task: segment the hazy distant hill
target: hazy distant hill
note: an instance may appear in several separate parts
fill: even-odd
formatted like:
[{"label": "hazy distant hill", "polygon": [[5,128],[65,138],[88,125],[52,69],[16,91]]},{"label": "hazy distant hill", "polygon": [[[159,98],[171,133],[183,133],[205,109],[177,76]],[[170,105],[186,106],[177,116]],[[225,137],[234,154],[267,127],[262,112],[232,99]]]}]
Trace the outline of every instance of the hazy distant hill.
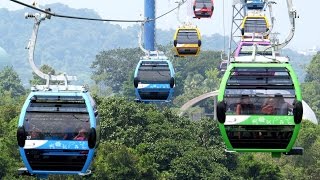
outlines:
[{"label": "hazy distant hill", "polygon": [[297,53],[297,52],[290,49],[284,49],[283,51],[282,49],[282,54],[286,56],[290,57],[291,64],[297,75],[300,82],[304,82],[304,79],[306,75],[306,69],[310,62],[311,62],[312,58],[312,56],[308,56],[301,54]]},{"label": "hazy distant hill", "polygon": [[[77,75],[78,79],[82,80],[81,83],[89,83],[91,71],[90,66],[97,53],[103,50],[122,48],[138,47],[138,35],[140,28],[140,24],[135,23],[131,26],[125,29],[121,28],[121,26],[108,23],[90,21],[72,20],[53,17],[49,20],[45,20],[40,27],[35,56],[36,62],[39,67],[42,64],[48,64],[54,68],[58,72],[66,72],[70,75]],[[32,32],[33,20],[31,19],[26,20],[24,17],[24,12],[33,12],[28,8],[15,11],[10,11],[2,8],[0,11],[0,42],[0,46],[7,51],[11,58],[13,66],[17,70],[25,85],[28,85],[28,82],[31,77],[31,70],[27,60],[28,54],[25,48]],[[78,16],[98,18],[99,16],[95,11],[87,9],[73,9],[65,5],[57,3],[48,5],[55,13],[66,14]],[[218,34],[213,34],[215,35],[202,37],[203,50],[223,50],[224,47],[224,37]],[[173,40],[174,30],[167,31],[157,30],[156,38],[158,44],[165,45],[171,45]],[[290,52],[296,57],[293,51]],[[225,41],[228,42],[228,38]]]}]

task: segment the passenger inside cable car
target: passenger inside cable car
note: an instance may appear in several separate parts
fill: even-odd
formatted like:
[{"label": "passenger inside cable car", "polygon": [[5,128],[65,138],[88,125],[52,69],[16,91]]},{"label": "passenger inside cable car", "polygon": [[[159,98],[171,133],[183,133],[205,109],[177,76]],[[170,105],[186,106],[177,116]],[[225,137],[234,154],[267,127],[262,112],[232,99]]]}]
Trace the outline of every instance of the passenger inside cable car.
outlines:
[{"label": "passenger inside cable car", "polygon": [[[228,114],[250,115],[254,114],[259,115],[259,114],[276,115],[292,115],[293,104],[295,99],[295,91],[292,85],[293,83],[286,69],[279,68],[239,68],[232,72],[228,81],[227,86],[225,92],[225,100],[228,111]],[[249,103],[252,110],[240,111],[243,105],[246,109]]]},{"label": "passenger inside cable car", "polygon": [[[224,76],[222,89],[223,95],[222,102],[220,97],[217,108],[218,110],[222,109],[223,114],[217,114],[221,131],[228,150],[240,152],[287,152],[291,150],[294,142],[299,131],[302,111],[302,106],[300,100],[301,96],[298,81],[290,65],[279,63],[274,64],[258,63],[231,63]],[[247,102],[252,102],[254,109],[245,111],[239,113],[239,102],[246,104],[250,104]]]},{"label": "passenger inside cable car", "polygon": [[210,18],[212,16],[214,8],[213,0],[195,0],[194,3],[193,8],[195,17],[199,19],[202,18]]},{"label": "passenger inside cable car", "polygon": [[247,95],[242,95],[240,101],[237,106],[236,109],[236,113],[237,115],[244,114],[254,114],[255,110],[254,104],[252,102],[249,96]]}]

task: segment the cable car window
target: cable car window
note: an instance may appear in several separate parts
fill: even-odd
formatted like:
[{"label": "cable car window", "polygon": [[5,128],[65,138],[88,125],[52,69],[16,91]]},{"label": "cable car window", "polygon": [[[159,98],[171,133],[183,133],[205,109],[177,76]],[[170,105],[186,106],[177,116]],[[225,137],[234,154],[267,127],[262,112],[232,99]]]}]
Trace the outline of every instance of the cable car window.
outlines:
[{"label": "cable car window", "polygon": [[293,134],[294,126],[289,125],[283,126],[285,125],[277,126],[279,125],[257,126],[252,126],[248,125],[240,126],[229,125],[225,126],[228,137],[233,148],[238,148],[273,149],[285,149],[290,141]]},{"label": "cable car window", "polygon": [[228,63],[229,62],[221,62],[220,65],[220,69],[227,69]]},{"label": "cable car window", "polygon": [[[272,50],[271,46],[266,44],[267,45],[257,45],[256,51],[256,55],[266,55],[271,56],[272,54]],[[240,52],[238,56],[243,56],[252,55],[252,53],[254,49],[254,45],[251,45],[243,44],[241,48]]]},{"label": "cable car window", "polygon": [[[240,87],[249,86],[247,87],[252,86],[252,88],[266,89],[270,89],[274,88],[278,89],[281,85],[284,86],[291,86],[293,89],[293,83],[291,79],[291,77],[288,71],[284,68],[234,68],[231,72],[231,74],[227,82],[227,87],[228,85],[231,89],[233,86],[242,86]],[[288,87],[284,88],[287,89]]]},{"label": "cable car window", "polygon": [[42,139],[49,140],[87,140],[88,131],[90,126],[89,121],[89,115],[82,113],[63,113],[56,112],[52,113],[48,112],[27,112],[25,118],[24,124],[27,134],[28,134],[27,139],[36,140],[44,140]]},{"label": "cable car window", "polygon": [[295,92],[294,88],[293,83],[287,69],[283,68],[262,68],[234,68],[231,72],[226,88],[225,93],[225,101],[227,105],[227,114],[253,114],[276,115],[292,115],[293,103],[295,99]]},{"label": "cable car window", "polygon": [[177,43],[182,44],[198,44],[198,39],[199,41],[197,31],[195,30],[189,29],[191,30],[184,30],[182,29],[178,31],[177,39]]},{"label": "cable car window", "polygon": [[259,33],[266,32],[267,26],[266,22],[264,18],[252,18],[252,19],[248,17],[245,22],[244,28],[244,32],[246,32],[253,33],[251,32]]},{"label": "cable car window", "polygon": [[153,83],[166,84],[170,83],[171,76],[170,74],[170,70],[168,64],[142,64],[139,69],[137,77],[141,83],[146,84]]},{"label": "cable car window", "polygon": [[204,7],[211,8],[212,4],[211,0],[196,0],[196,8],[203,8]]}]

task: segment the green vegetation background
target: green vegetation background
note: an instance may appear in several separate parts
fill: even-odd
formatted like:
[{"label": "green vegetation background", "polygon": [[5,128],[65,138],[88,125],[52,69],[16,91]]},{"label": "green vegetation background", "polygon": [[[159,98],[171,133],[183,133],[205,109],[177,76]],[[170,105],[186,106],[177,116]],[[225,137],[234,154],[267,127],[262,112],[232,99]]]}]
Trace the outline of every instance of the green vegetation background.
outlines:
[{"label": "green vegetation background", "polygon": [[[92,82],[91,90],[95,95],[101,117],[102,135],[96,158],[91,167],[93,174],[87,179],[269,179],[319,179],[320,169],[320,128],[304,120],[296,145],[304,147],[305,151],[303,156],[283,156],[278,159],[272,159],[270,154],[257,153],[229,154],[224,151],[224,146],[216,121],[208,118],[193,119],[177,116],[177,109],[188,100],[203,93],[218,89],[221,76],[216,68],[220,62],[220,51],[202,51],[200,56],[195,58],[174,59],[171,46],[158,46],[158,49],[163,50],[173,62],[176,72],[176,84],[174,101],[168,106],[160,106],[142,104],[133,102],[134,97],[132,80],[134,68],[142,54],[140,49],[132,47],[122,48],[106,47],[113,43],[117,45],[135,43],[137,38],[133,36],[131,41],[122,39],[130,34],[120,28],[97,36],[94,31],[99,28],[93,28],[87,24],[83,27],[83,22],[78,22],[82,28],[70,32],[58,31],[58,27],[70,25],[59,22],[54,23],[52,18],[45,28],[49,31],[55,28],[55,32],[50,39],[43,38],[39,39],[38,58],[43,70],[54,74],[55,70],[69,70],[74,68],[74,72],[85,69]],[[10,22],[14,29],[18,28],[22,32],[13,36],[2,36],[0,45],[11,54],[20,53],[13,57],[14,68],[10,66],[3,67],[0,72],[0,94],[1,98],[0,107],[0,179],[22,179],[17,174],[17,169],[24,166],[19,156],[16,138],[17,124],[20,110],[28,92],[24,87],[19,74],[30,75],[26,82],[31,79],[30,83],[41,83],[39,79],[26,70],[30,68],[26,62],[27,53],[23,48],[32,28],[32,22],[18,20],[23,24],[18,25],[15,21]],[[316,54],[307,67],[305,81],[302,85],[303,98],[316,113],[318,118],[320,114],[320,54]],[[188,111],[188,115],[199,114],[212,114],[213,101],[207,100]],[[92,52],[93,59],[88,60],[89,55],[85,55],[91,45],[96,47],[102,37],[115,38],[102,43],[99,48]],[[82,179],[77,176],[56,176],[49,176],[49,179]],[[57,35],[68,34],[78,39],[66,40],[67,37],[59,39]],[[64,47],[63,44],[57,45],[61,39],[68,43],[75,43]],[[5,29],[3,23],[5,18],[1,18],[0,23],[1,33]],[[76,47],[78,52],[68,51],[65,47]],[[13,16],[9,11],[0,8],[0,13],[7,13]],[[20,19],[25,11],[21,11],[15,18]],[[92,37],[82,34],[81,29],[85,32]],[[35,177],[22,177],[27,180]],[[70,59],[70,64],[63,62]],[[75,10],[71,14],[80,13]],[[8,31],[3,34],[13,33]],[[124,34],[120,35],[121,30]]]}]

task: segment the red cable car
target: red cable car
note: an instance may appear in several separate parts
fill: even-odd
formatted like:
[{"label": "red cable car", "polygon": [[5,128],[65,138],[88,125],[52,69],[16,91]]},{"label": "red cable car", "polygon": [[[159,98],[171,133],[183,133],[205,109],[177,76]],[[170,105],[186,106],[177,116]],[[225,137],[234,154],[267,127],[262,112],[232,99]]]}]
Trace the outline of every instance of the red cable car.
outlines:
[{"label": "red cable car", "polygon": [[213,14],[214,6],[213,0],[195,0],[194,3],[193,7],[195,18],[199,18],[197,19],[204,18],[211,18],[212,14]]}]

